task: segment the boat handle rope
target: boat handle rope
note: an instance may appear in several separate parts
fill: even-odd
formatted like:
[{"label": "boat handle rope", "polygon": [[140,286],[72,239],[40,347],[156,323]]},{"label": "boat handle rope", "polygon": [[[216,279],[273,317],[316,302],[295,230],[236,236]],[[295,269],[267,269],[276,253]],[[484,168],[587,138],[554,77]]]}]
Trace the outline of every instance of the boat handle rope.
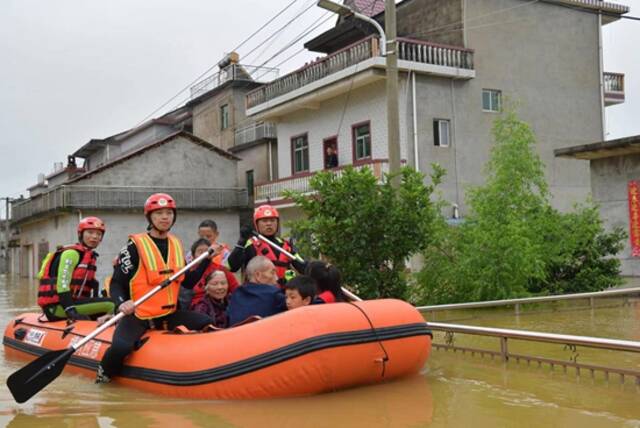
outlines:
[{"label": "boat handle rope", "polygon": [[352,302],[348,301],[347,303],[360,311],[368,322],[384,355],[381,360],[382,364],[382,370],[381,377],[384,377],[386,369],[386,364],[389,360],[389,356],[385,347],[383,343],[378,334],[377,330],[373,324],[367,313],[359,306]]}]

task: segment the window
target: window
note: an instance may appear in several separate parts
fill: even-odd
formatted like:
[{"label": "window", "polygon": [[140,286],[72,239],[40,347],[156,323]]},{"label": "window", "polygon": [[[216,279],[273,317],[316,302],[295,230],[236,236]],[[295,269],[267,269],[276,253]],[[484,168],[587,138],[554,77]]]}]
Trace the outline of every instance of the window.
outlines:
[{"label": "window", "polygon": [[220,116],[221,130],[227,129],[229,126],[229,108],[228,104],[227,104],[220,106]]},{"label": "window", "polygon": [[308,139],[306,134],[299,136],[291,138],[292,150],[292,170],[293,174],[309,171],[309,152]]},{"label": "window", "polygon": [[323,152],[324,168],[329,169],[338,167],[339,164],[337,152],[337,137],[331,137],[323,140]]},{"label": "window", "polygon": [[252,199],[254,195],[254,172],[253,170],[249,170],[245,172],[246,176],[246,184],[248,195]]},{"label": "window", "polygon": [[370,123],[367,122],[363,124],[353,125],[352,129],[353,135],[353,141],[354,161],[356,161],[371,158],[371,144]]},{"label": "window", "polygon": [[435,119],[433,123],[434,137],[434,145],[442,147],[448,147],[450,143],[450,121],[442,119]]},{"label": "window", "polygon": [[483,89],[482,94],[482,102],[483,110],[491,112],[497,112],[501,111],[501,91],[497,90],[487,89]]}]

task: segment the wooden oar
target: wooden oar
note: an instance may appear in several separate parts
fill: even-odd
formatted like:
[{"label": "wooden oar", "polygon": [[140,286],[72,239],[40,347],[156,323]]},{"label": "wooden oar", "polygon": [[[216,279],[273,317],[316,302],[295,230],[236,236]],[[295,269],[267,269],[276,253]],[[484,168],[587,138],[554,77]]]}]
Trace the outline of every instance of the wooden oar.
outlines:
[{"label": "wooden oar", "polygon": [[[7,385],[17,403],[23,403],[29,399],[58,377],[74,352],[124,317],[124,313],[120,312],[104,324],[95,330],[77,343],[66,349],[51,351],[46,353],[9,376],[7,380]],[[215,249],[212,245],[205,252],[167,279],[134,302],[134,306],[138,306],[162,289],[168,286],[192,267],[215,253]]]},{"label": "wooden oar", "polygon": [[[270,240],[261,234],[254,231],[254,235],[258,238],[279,251],[284,254],[292,260],[296,260],[303,263],[306,261],[302,257],[297,254],[293,254],[287,251],[280,246],[274,243]],[[341,287],[342,292],[349,298],[355,301],[362,301],[362,299],[344,287]]]}]

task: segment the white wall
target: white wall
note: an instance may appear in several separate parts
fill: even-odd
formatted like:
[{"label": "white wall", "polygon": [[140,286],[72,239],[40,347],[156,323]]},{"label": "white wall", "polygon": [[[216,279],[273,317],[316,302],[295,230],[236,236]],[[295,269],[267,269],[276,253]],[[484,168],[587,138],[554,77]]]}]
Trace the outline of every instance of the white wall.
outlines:
[{"label": "white wall", "polygon": [[[302,110],[288,115],[277,124],[278,144],[278,177],[283,178],[291,175],[291,138],[307,132],[309,144],[310,172],[323,169],[323,157],[322,149],[323,139],[338,135],[338,156],[340,165],[351,164],[353,159],[352,146],[352,125],[360,122],[371,121],[372,155],[374,159],[388,158],[385,83],[381,81],[351,91],[351,93],[323,102],[317,110]],[[406,81],[402,78],[400,88],[400,100],[401,158],[406,159],[407,124],[405,120],[410,120],[406,113]]]},{"label": "white wall", "polygon": [[[34,257],[37,257],[37,247],[39,242],[48,242],[50,251],[54,250],[58,245],[66,245],[76,242],[76,229],[79,218],[89,216],[98,216],[105,222],[107,231],[103,241],[97,250],[99,254],[97,276],[100,281],[112,273],[111,262],[127,241],[128,235],[145,231],[147,222],[140,208],[140,213],[127,213],[111,211],[84,211],[64,214],[21,226],[21,246],[33,245]],[[191,212],[179,211],[177,221],[172,231],[182,240],[186,252],[197,238],[197,227],[203,219],[213,219],[218,225],[220,236],[220,241],[233,245],[238,238],[239,222],[239,217],[237,213],[224,211],[216,212]],[[33,260],[32,274],[37,273],[40,265],[40,260]],[[29,272],[17,272],[20,265],[13,261],[17,273],[23,276],[27,276]]]}]

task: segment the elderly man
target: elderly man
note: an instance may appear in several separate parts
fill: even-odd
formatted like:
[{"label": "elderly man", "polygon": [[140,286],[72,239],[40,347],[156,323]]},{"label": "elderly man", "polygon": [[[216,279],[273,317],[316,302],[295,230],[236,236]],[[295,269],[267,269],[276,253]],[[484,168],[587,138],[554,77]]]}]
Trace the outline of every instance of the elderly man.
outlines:
[{"label": "elderly man", "polygon": [[248,281],[232,293],[227,310],[229,321],[229,325],[232,326],[250,317],[255,316],[265,317],[279,313],[286,310],[286,299],[284,293],[276,286],[278,278],[275,265],[267,258],[263,256],[256,256],[249,261],[246,268],[246,273]]}]

